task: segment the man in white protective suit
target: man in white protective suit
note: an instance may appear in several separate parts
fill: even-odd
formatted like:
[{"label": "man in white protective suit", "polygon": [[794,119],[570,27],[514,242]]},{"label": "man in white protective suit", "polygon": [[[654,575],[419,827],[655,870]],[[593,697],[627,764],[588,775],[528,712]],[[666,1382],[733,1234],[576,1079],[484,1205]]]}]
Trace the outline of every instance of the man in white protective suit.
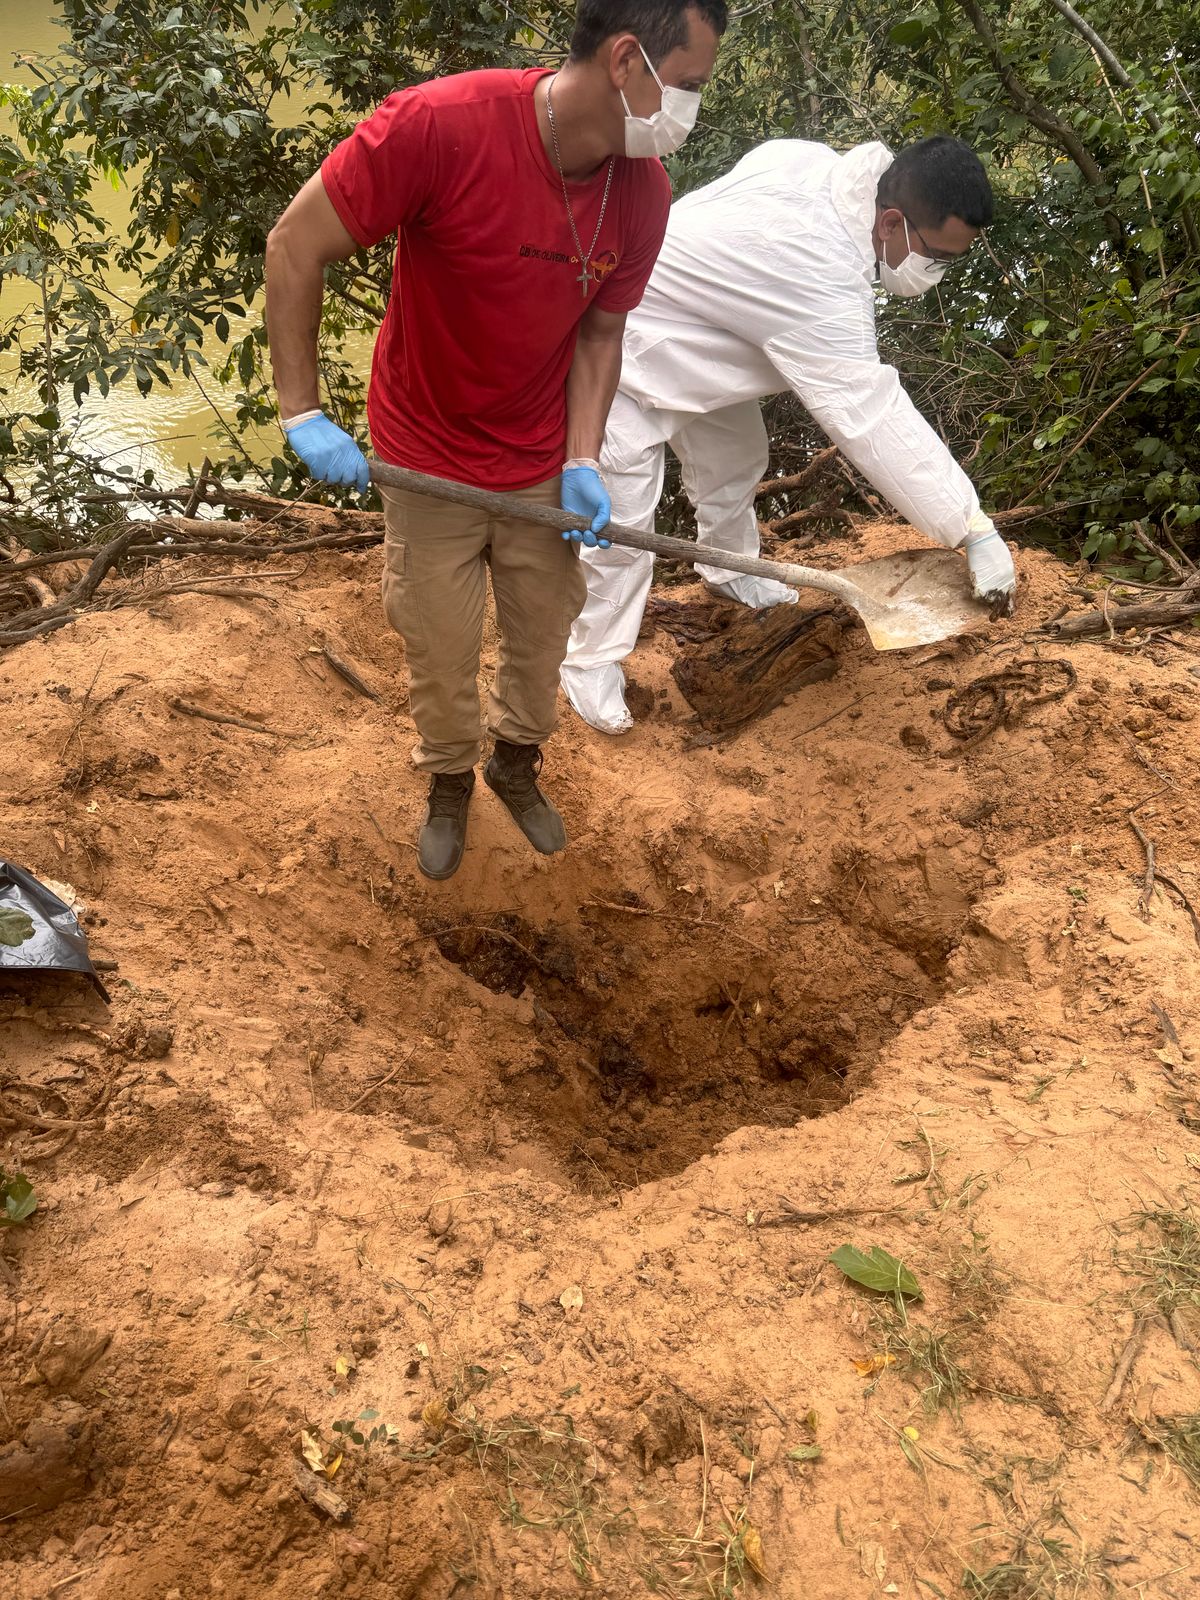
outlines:
[{"label": "man in white protective suit", "polygon": [[[1011,613],[1016,581],[1011,557],[967,477],[876,350],[876,281],[886,293],[910,298],[932,289],[992,219],[992,192],[983,167],[968,145],[937,135],[892,154],[882,143],[866,143],[843,154],[811,141],[777,140],[756,147],[722,178],[677,201],[644,300],[627,321],[620,388],[609,416],[601,463],[616,523],[651,531],[663,484],[665,444],[680,458],[684,488],[695,509],[699,544],[754,555],[760,550],[753,492],[768,466],[768,445],[760,399],[791,388],[832,442],[909,522],[940,544],[964,551],[975,591],[998,615]],[[594,728],[617,735],[631,728],[621,662],[634,649],[652,579],[653,555],[617,546],[583,550],[589,596],[572,632],[560,681],[574,709]],[[755,608],[796,600],[794,589],[698,562],[695,568],[712,591]]]}]

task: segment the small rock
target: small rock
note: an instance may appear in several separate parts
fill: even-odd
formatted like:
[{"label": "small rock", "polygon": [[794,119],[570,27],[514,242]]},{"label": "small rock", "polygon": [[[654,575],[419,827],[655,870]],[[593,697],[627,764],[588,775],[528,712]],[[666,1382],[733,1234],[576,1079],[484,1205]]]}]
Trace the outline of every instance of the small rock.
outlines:
[{"label": "small rock", "polygon": [[67,1553],[68,1547],[66,1541],[56,1535],[51,1535],[42,1545],[39,1553],[42,1559],[47,1562],[52,1562],[57,1560]]},{"label": "small rock", "polygon": [[202,1459],[207,1462],[217,1462],[224,1456],[226,1449],[226,1441],[217,1435],[203,1440],[198,1444],[198,1450]]},{"label": "small rock", "polygon": [[93,1525],[84,1529],[77,1537],[72,1547],[72,1553],[75,1558],[86,1561],[94,1558],[109,1535],[108,1529],[98,1525]]},{"label": "small rock", "polygon": [[880,995],[877,1000],[876,1005],[878,1012],[882,1015],[889,1015],[893,1006],[893,1001],[891,997],[884,995]]},{"label": "small rock", "polygon": [[255,1401],[251,1395],[243,1393],[235,1397],[227,1409],[225,1416],[226,1423],[233,1431],[242,1431],[254,1420],[258,1409]]},{"label": "small rock", "polygon": [[193,1317],[205,1303],[205,1298],[202,1294],[194,1296],[179,1304],[176,1308],[176,1316],[187,1319]]},{"label": "small rock", "polygon": [[1037,1058],[1035,1050],[1030,1045],[1022,1045],[1018,1051],[1018,1058],[1022,1063],[1031,1064],[1035,1062]]},{"label": "small rock", "polygon": [[350,1341],[351,1348],[356,1358],[365,1359],[375,1354],[379,1348],[379,1340],[375,1335],[367,1333],[353,1334]]},{"label": "small rock", "polygon": [[227,1182],[217,1181],[210,1181],[201,1185],[197,1192],[201,1194],[223,1197],[227,1197],[233,1193],[233,1185]]},{"label": "small rock", "polygon": [[147,1059],[161,1059],[170,1052],[174,1041],[174,1029],[162,1024],[151,1024],[147,1027],[138,1054]]},{"label": "small rock", "polygon": [[231,1500],[241,1495],[251,1482],[250,1476],[231,1467],[226,1466],[222,1468],[215,1474],[214,1481],[219,1491]]}]

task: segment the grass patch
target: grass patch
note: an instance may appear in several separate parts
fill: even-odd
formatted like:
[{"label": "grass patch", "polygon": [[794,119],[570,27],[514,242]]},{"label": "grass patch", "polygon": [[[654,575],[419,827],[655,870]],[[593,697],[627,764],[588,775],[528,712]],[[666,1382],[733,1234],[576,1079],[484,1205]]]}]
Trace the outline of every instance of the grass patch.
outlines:
[{"label": "grass patch", "polygon": [[1200,1490],[1200,1413],[1171,1416],[1157,1416],[1148,1422],[1138,1422],[1137,1427],[1143,1438],[1160,1449],[1182,1469],[1192,1486]]},{"label": "grass patch", "polygon": [[896,1351],[905,1363],[905,1375],[918,1391],[923,1410],[931,1417],[945,1407],[957,1418],[960,1414],[962,1401],[970,1394],[974,1386],[970,1373],[959,1361],[956,1353],[960,1335],[953,1331],[939,1331],[917,1324],[904,1325],[897,1322],[885,1331],[886,1346]]},{"label": "grass patch", "polygon": [[961,1579],[962,1592],[972,1600],[1073,1600],[1090,1594],[1114,1592],[1114,1584],[1105,1571],[1105,1556],[1103,1550],[1092,1551],[1074,1541],[1079,1537],[1057,1501],[1053,1501],[1034,1521],[1020,1528],[986,1528],[1004,1543],[998,1559],[983,1568],[967,1567]]},{"label": "grass patch", "polygon": [[710,1518],[709,1456],[706,1431],[701,1420],[701,1437],[703,1453],[702,1494],[698,1524],[693,1535],[663,1535],[654,1539],[658,1559],[644,1567],[641,1575],[651,1593],[673,1600],[690,1600],[698,1595],[706,1600],[742,1600],[751,1578],[767,1582],[760,1534],[750,1520],[750,1501],[754,1479],[754,1461],[752,1456],[745,1501],[732,1512],[717,1497],[721,1515],[713,1527]]},{"label": "grass patch", "polygon": [[1150,1307],[1168,1318],[1183,1306],[1200,1307],[1200,1226],[1193,1211],[1157,1208],[1135,1212],[1129,1223],[1138,1235],[1136,1244],[1118,1253],[1118,1262],[1124,1271],[1143,1281],[1136,1299],[1144,1309]]},{"label": "grass patch", "polygon": [[595,1582],[599,1568],[597,1544],[600,1539],[613,1540],[632,1531],[636,1523],[629,1507],[615,1510],[604,1500],[597,1479],[596,1447],[577,1433],[574,1421],[568,1413],[551,1413],[539,1421],[515,1415],[493,1420],[479,1411],[472,1397],[486,1387],[489,1376],[482,1367],[462,1369],[445,1401],[432,1401],[422,1414],[426,1433],[443,1454],[466,1454],[475,1464],[491,1497],[510,1526],[565,1536],[569,1563],[582,1584]]},{"label": "grass patch", "polygon": [[911,1321],[889,1309],[874,1316],[873,1323],[884,1352],[898,1357],[897,1371],[918,1390],[922,1409],[928,1417],[945,1409],[960,1418],[962,1402],[977,1388],[973,1376],[960,1358],[961,1346],[976,1319],[970,1315],[963,1325],[950,1328],[933,1327]]}]

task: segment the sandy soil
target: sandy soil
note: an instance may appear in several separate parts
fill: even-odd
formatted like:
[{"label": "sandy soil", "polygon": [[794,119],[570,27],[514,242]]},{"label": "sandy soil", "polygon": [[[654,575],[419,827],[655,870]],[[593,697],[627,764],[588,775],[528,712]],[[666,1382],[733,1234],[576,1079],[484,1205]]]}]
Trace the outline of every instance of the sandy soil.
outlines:
[{"label": "sandy soil", "polygon": [[[837,668],[719,748],[703,748],[669,671],[678,647],[660,631],[634,657],[638,729],[613,742],[565,714],[544,774],[572,835],[564,858],[538,859],[481,785],[463,870],[445,886],[416,875],[412,843],[424,794],[409,765],[402,645],[383,628],[377,552],[319,558],[246,601],[186,594],[89,620],[0,660],[6,855],[82,896],[96,956],[114,961],[111,1010],[73,979],[0,984],[0,1161],[33,1177],[42,1209],[0,1244],[0,1589],[28,1600],[302,1596],[390,1598],[775,1594],[785,1598],[1193,1594],[1200,1569],[1200,1514],[1180,1443],[1200,1409],[1200,1235],[1189,1232],[1200,1176],[1200,945],[1178,894],[1160,886],[1139,915],[1145,865],[1130,808],[1166,875],[1200,906],[1196,636],[1130,653],[1024,637],[1063,604],[1075,575],[1044,554],[1021,554],[1022,617],[952,646],[878,657],[857,629],[843,634]],[[1078,685],[964,749],[941,721],[953,690],[1031,655],[1070,658]],[[924,1289],[906,1310],[847,1281],[827,1258],[847,1242],[898,1256]],[[349,1514],[339,1523],[297,1492],[302,1430],[313,1436]],[[877,554],[914,540],[882,524],[822,556]],[[354,661],[383,698],[355,694],[317,653],[323,644]],[[261,733],[181,714],[174,700],[258,722]]]}]

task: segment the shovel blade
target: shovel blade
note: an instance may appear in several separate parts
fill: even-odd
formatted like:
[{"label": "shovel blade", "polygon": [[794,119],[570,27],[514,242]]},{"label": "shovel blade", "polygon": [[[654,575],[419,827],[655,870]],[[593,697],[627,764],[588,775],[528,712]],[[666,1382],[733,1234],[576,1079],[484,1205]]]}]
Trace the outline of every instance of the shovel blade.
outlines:
[{"label": "shovel blade", "polygon": [[960,635],[989,618],[988,605],[972,596],[967,565],[962,556],[948,549],[905,551],[842,569],[841,575],[861,591],[864,601],[851,600],[868,632],[872,645],[879,651],[904,649]]}]

